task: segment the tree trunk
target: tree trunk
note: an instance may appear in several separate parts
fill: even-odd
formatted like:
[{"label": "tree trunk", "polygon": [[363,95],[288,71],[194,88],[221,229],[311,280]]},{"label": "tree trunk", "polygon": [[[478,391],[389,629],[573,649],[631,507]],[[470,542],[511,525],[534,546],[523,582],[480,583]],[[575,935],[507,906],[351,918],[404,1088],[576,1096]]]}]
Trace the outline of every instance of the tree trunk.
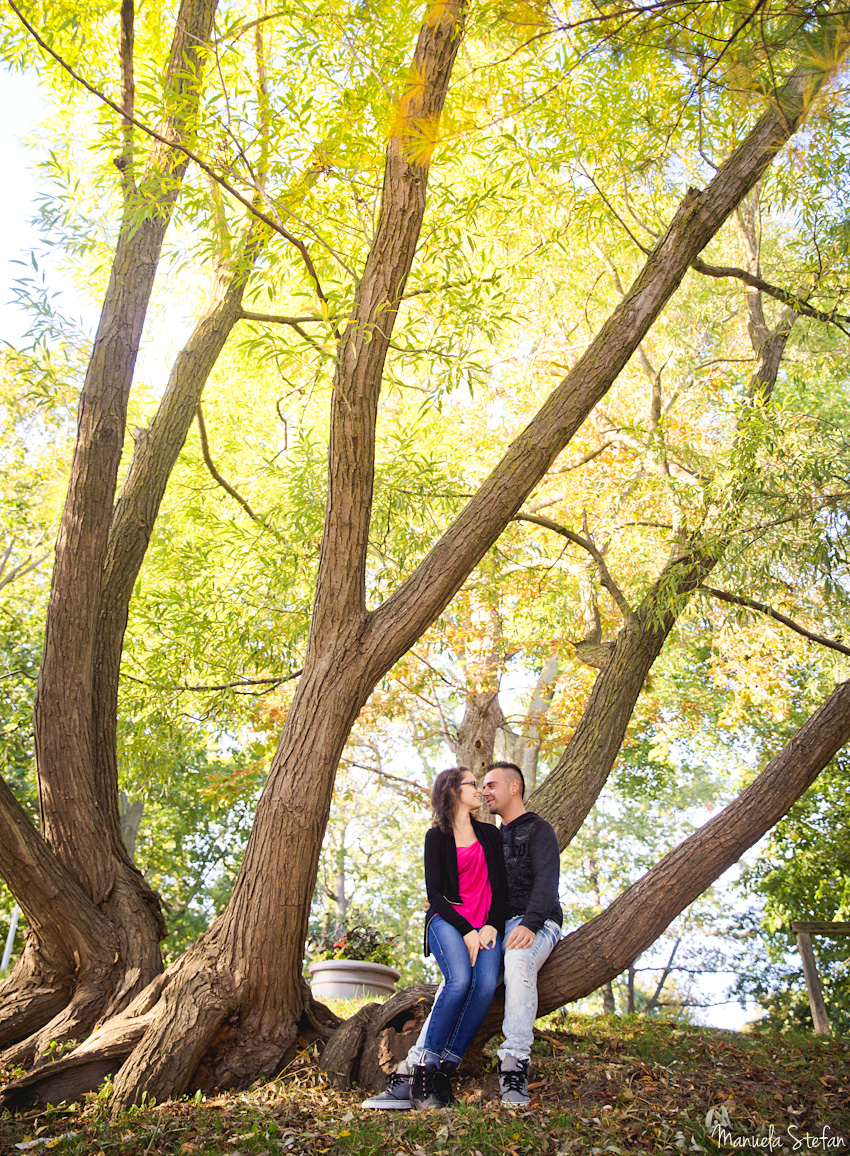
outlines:
[{"label": "tree trunk", "polygon": [[601,985],[600,990],[602,994],[603,1012],[610,1015],[616,1014],[616,1006],[612,983],[609,981]]},{"label": "tree trunk", "polygon": [[[96,771],[97,738],[93,703],[102,571],[107,549],[118,468],[123,448],[128,397],[144,321],[163,242],[187,163],[183,155],[157,142],[138,187],[126,178],[124,215],[97,333],[80,398],[77,438],[65,506],[59,529],[34,717],[43,859],[48,847],[64,869],[100,915],[100,931],[74,955],[58,953],[52,945],[64,940],[66,917],[78,935],[89,914],[76,903],[72,914],[52,899],[34,919],[35,891],[17,878],[9,886],[27,914],[35,941],[0,992],[0,1038],[19,1038],[24,1026],[43,1030],[21,1046],[21,1056],[35,1055],[45,1034],[57,1040],[86,1035],[97,1019],[121,1008],[162,969],[158,943],[165,930],[157,901],[132,863],[121,837],[116,781],[109,792],[100,791]],[[190,128],[197,108],[200,48],[209,38],[217,0],[183,0],[177,20],[165,83],[174,111],[162,134],[179,141]],[[35,1013],[21,1019],[15,1012],[23,974],[29,986],[41,976],[52,991],[60,980],[71,1000],[56,1016],[52,1001],[42,1001],[45,1017],[39,1025]],[[92,965],[109,950],[110,967]],[[31,851],[39,836],[26,839]]]},{"label": "tree trunk", "polygon": [[714,558],[700,554],[668,563],[641,605],[621,629],[595,682],[579,722],[560,760],[541,786],[527,801],[528,808],[540,814],[553,825],[563,849],[578,832],[607,780],[620,749],[631,717],[647,676],[687,600],[715,564]]}]

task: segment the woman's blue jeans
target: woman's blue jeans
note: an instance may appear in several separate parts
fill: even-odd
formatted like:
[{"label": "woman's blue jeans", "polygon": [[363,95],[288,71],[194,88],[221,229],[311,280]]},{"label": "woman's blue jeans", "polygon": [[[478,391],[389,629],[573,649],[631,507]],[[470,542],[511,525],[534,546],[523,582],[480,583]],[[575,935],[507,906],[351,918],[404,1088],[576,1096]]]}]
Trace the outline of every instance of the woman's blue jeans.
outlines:
[{"label": "woman's blue jeans", "polygon": [[421,1063],[438,1065],[444,1060],[458,1065],[482,1023],[492,1002],[502,962],[501,940],[498,936],[493,947],[479,950],[475,966],[471,966],[467,947],[459,931],[437,915],[428,925],[428,942],[444,977],[444,985],[433,1005]]}]

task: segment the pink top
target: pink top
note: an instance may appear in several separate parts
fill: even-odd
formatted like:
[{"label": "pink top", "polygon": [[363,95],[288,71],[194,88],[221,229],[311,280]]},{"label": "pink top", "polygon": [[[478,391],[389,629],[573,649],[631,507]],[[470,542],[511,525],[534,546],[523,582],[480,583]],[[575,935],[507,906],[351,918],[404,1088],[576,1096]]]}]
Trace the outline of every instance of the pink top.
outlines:
[{"label": "pink top", "polygon": [[483,846],[477,841],[470,846],[457,848],[460,904],[455,906],[457,911],[476,929],[480,929],[484,925],[492,904],[492,894]]}]

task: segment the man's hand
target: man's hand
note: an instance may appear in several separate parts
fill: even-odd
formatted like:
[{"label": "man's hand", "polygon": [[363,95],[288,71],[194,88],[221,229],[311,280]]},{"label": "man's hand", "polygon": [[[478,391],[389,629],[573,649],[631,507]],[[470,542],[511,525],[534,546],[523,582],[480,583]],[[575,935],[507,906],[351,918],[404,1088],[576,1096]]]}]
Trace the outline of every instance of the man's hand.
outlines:
[{"label": "man's hand", "polygon": [[479,941],[481,948],[490,950],[494,946],[497,938],[497,931],[492,925],[484,925],[478,932]]},{"label": "man's hand", "polygon": [[479,950],[480,943],[479,936],[479,932],[473,929],[463,937],[464,943],[466,944],[470,959],[470,963],[474,968]]},{"label": "man's hand", "polygon": [[506,944],[506,949],[523,949],[529,947],[534,941],[535,937],[535,933],[528,928],[520,924],[511,931],[507,939]]}]

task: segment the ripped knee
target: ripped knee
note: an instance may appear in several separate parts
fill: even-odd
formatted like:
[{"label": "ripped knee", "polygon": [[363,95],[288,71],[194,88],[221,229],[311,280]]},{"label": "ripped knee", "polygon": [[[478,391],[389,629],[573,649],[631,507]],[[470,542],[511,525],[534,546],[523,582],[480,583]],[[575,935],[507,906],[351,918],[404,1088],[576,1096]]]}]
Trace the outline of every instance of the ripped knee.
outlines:
[{"label": "ripped knee", "polygon": [[506,965],[505,972],[505,979],[506,983],[515,982],[520,982],[523,986],[528,987],[532,986],[532,982],[536,984],[536,970],[531,967],[530,961],[526,958],[524,954],[517,953],[517,958],[511,962],[510,966]]}]

